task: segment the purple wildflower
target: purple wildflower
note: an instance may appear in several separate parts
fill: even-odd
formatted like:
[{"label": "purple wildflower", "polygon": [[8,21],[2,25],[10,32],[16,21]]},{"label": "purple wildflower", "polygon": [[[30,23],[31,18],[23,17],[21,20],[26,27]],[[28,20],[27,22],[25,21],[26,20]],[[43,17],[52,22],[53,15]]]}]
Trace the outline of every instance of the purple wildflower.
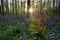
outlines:
[{"label": "purple wildflower", "polygon": [[26,39],[26,35],[27,36],[25,31],[24,33],[23,31],[23,38]]},{"label": "purple wildflower", "polygon": [[50,33],[51,35],[54,30],[55,29],[50,30],[49,34]]},{"label": "purple wildflower", "polygon": [[18,16],[14,16],[14,18],[18,19]]},{"label": "purple wildflower", "polygon": [[42,24],[44,23],[40,22],[40,26],[44,25]]},{"label": "purple wildflower", "polygon": [[12,29],[10,29],[9,32],[12,33]]},{"label": "purple wildflower", "polygon": [[49,29],[54,29],[56,27],[52,24],[51,23],[49,27],[51,28]]},{"label": "purple wildflower", "polygon": [[17,25],[17,24],[13,23],[13,25],[16,29]]},{"label": "purple wildflower", "polygon": [[3,34],[2,30],[1,32],[0,30],[0,34]]},{"label": "purple wildflower", "polygon": [[56,26],[52,25],[50,27],[50,34],[54,31],[55,27]]},{"label": "purple wildflower", "polygon": [[26,29],[26,26],[23,22],[22,27],[24,29]]},{"label": "purple wildflower", "polygon": [[40,17],[40,15],[37,15],[38,20]]},{"label": "purple wildflower", "polygon": [[57,19],[60,19],[60,16],[57,16]]},{"label": "purple wildflower", "polygon": [[48,39],[48,34],[46,34],[45,38]]},{"label": "purple wildflower", "polygon": [[46,27],[47,26],[50,26],[50,23],[49,22],[45,22]]},{"label": "purple wildflower", "polygon": [[57,36],[56,38],[56,35],[50,35],[50,38],[56,40]]},{"label": "purple wildflower", "polygon": [[7,16],[3,16],[4,19],[7,19]]}]

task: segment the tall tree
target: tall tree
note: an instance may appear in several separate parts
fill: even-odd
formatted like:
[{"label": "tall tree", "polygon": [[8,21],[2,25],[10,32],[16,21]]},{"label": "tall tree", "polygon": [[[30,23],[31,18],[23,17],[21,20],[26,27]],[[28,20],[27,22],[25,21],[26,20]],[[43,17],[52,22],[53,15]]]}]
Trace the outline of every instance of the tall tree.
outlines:
[{"label": "tall tree", "polygon": [[53,0],[53,14],[55,12],[54,7],[55,9],[55,0]]},{"label": "tall tree", "polygon": [[9,0],[6,0],[6,13],[8,16],[9,12],[8,1]]},{"label": "tall tree", "polygon": [[28,10],[29,10],[30,6],[30,0],[27,0],[27,16],[30,17],[30,14]]},{"label": "tall tree", "polygon": [[12,6],[11,4],[12,10],[12,14],[10,15],[13,15],[15,11],[14,8],[15,3],[14,5],[15,1],[16,0],[12,0]]},{"label": "tall tree", "polygon": [[1,14],[1,4],[0,6],[0,16]]},{"label": "tall tree", "polygon": [[60,15],[60,1],[58,7],[58,8],[57,12],[58,10],[57,14]]},{"label": "tall tree", "polygon": [[42,0],[41,1],[41,14],[42,12]]},{"label": "tall tree", "polygon": [[3,4],[4,0],[1,0],[2,10],[1,16],[2,14],[4,17],[4,2]]},{"label": "tall tree", "polygon": [[56,6],[54,10],[55,10],[53,14],[56,15],[60,15],[60,2],[57,4],[55,4],[59,6]]},{"label": "tall tree", "polygon": [[17,14],[17,0],[15,0],[15,6],[16,16]]}]

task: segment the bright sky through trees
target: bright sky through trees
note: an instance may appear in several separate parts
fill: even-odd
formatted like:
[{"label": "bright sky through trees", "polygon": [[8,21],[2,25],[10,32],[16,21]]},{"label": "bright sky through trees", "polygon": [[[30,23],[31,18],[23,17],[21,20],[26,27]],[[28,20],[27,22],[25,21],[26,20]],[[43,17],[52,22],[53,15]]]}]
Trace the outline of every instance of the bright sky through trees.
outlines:
[{"label": "bright sky through trees", "polygon": [[[25,5],[27,7],[27,0],[16,0],[20,2],[23,2],[26,1]],[[12,3],[12,0],[8,0],[9,9],[10,9],[10,3]],[[45,1],[47,4],[48,0],[42,0],[42,4]],[[51,1],[51,8],[53,4],[53,0],[49,0],[49,1]],[[34,0],[34,2],[40,1],[39,0]],[[1,0],[0,0],[0,5],[1,5]],[[55,3],[55,6],[56,6],[56,3]],[[36,5],[36,3],[34,3]],[[19,3],[20,6],[20,3]],[[4,0],[5,1],[5,0]],[[32,0],[31,1],[32,1]],[[56,2],[56,1],[55,1]]]}]

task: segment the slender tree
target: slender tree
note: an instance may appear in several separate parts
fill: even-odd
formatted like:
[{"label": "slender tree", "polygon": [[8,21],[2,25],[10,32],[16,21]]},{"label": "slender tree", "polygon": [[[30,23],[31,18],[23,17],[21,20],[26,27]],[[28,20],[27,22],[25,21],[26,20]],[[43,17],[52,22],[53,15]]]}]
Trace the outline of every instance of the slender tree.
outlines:
[{"label": "slender tree", "polygon": [[1,15],[5,16],[4,15],[4,2],[3,4],[4,0],[1,0],[2,11]]},{"label": "slender tree", "polygon": [[41,1],[41,14],[42,12],[42,0]]},{"label": "slender tree", "polygon": [[15,0],[15,6],[16,16],[17,14],[17,0]]},{"label": "slender tree", "polygon": [[53,0],[53,13],[56,11],[54,10],[55,8],[55,0]]},{"label": "slender tree", "polygon": [[27,16],[30,17],[30,14],[28,10],[29,10],[30,6],[30,0],[27,0]]},{"label": "slender tree", "polygon": [[9,15],[9,9],[8,4],[8,0],[6,0],[6,14]]},{"label": "slender tree", "polygon": [[11,3],[12,10],[11,14],[12,13],[11,15],[14,15],[15,9],[14,10],[15,6],[14,8],[15,3],[14,5],[15,1],[16,0],[12,0],[12,5]]},{"label": "slender tree", "polygon": [[52,14],[59,15],[60,15],[60,1],[58,4],[58,1],[56,5],[59,5],[55,7],[57,8],[53,10],[55,10],[55,13]]},{"label": "slender tree", "polygon": [[0,6],[0,16],[1,14],[1,4]]},{"label": "slender tree", "polygon": [[57,14],[60,15],[60,1],[58,7],[58,8],[57,12],[58,10]]}]

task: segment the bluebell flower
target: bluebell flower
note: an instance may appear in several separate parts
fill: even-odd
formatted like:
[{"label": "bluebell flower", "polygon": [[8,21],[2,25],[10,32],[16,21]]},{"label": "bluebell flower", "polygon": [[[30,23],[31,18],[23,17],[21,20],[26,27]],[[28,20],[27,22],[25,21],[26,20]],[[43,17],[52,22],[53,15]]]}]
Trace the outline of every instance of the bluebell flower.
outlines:
[{"label": "bluebell flower", "polygon": [[18,19],[18,16],[14,16],[14,18]]},{"label": "bluebell flower", "polygon": [[45,22],[45,25],[49,27],[50,23],[49,22]]},{"label": "bluebell flower", "polygon": [[47,35],[46,33],[45,38],[48,39],[48,34]]},{"label": "bluebell flower", "polygon": [[50,30],[49,34],[50,33],[51,35],[54,30],[55,29]]},{"label": "bluebell flower", "polygon": [[50,29],[54,29],[56,27],[52,24],[50,24]]},{"label": "bluebell flower", "polygon": [[40,26],[44,25],[42,24],[44,23],[40,22]]},{"label": "bluebell flower", "polygon": [[4,19],[7,19],[7,16],[3,16]]},{"label": "bluebell flower", "polygon": [[49,17],[48,22],[51,22],[52,19],[54,19],[54,16],[50,16],[50,19]]},{"label": "bluebell flower", "polygon": [[9,31],[11,34],[13,32],[11,28]]},{"label": "bluebell flower", "polygon": [[37,15],[38,20],[39,19],[41,15]]},{"label": "bluebell flower", "polygon": [[55,35],[51,35],[50,38],[56,40],[57,36]]},{"label": "bluebell flower", "polygon": [[60,16],[57,16],[57,19],[60,19]]},{"label": "bluebell flower", "polygon": [[3,34],[2,30],[1,32],[0,30],[0,34]]},{"label": "bluebell flower", "polygon": [[26,29],[26,25],[23,23],[22,24],[22,28],[25,29]]},{"label": "bluebell flower", "polygon": [[54,29],[55,26],[54,25],[50,25],[50,34],[54,31],[55,27]]},{"label": "bluebell flower", "polygon": [[52,27],[50,29],[50,35],[54,30],[56,28]]},{"label": "bluebell flower", "polygon": [[26,39],[27,35],[26,36],[26,32],[23,32],[23,38]]},{"label": "bluebell flower", "polygon": [[16,29],[17,25],[16,22],[15,24],[14,22],[13,25]]}]

